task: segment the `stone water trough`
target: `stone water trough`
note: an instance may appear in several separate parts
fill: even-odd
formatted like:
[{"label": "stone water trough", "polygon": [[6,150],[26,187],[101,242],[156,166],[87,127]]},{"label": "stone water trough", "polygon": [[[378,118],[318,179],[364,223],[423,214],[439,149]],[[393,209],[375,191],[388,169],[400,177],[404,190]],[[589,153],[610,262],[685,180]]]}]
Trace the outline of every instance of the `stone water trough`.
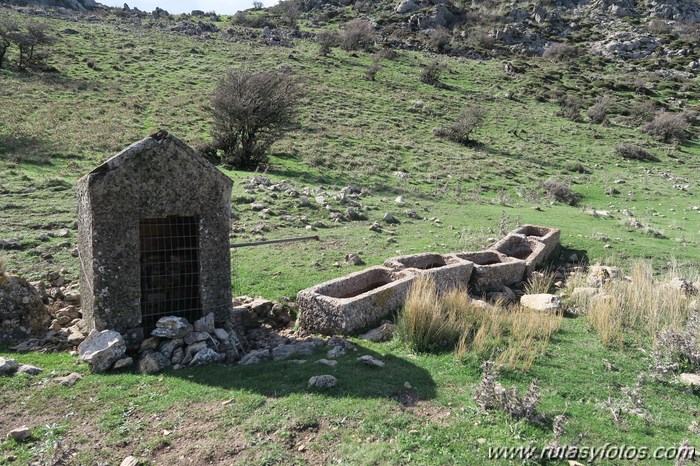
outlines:
[{"label": "stone water trough", "polygon": [[472,262],[458,258],[454,255],[431,253],[420,253],[411,255],[397,257],[388,259],[384,262],[384,266],[398,271],[403,270],[411,271],[416,275],[424,274],[433,278],[437,286],[440,291],[459,286],[466,287],[469,281],[474,265]]},{"label": "stone water trough", "polygon": [[552,228],[527,224],[517,228],[512,233],[524,235],[530,239],[537,240],[545,245],[542,255],[546,258],[550,256],[555,250],[558,247],[560,239],[560,229]]},{"label": "stone water trough", "polygon": [[526,261],[526,275],[532,273],[538,265],[542,263],[547,257],[545,253],[545,244],[531,237],[515,233],[510,233],[493,245],[491,249],[511,257]]},{"label": "stone water trough", "polygon": [[480,291],[499,291],[503,285],[512,285],[523,280],[526,268],[526,261],[508,256],[496,251],[480,251],[478,252],[468,252],[456,254],[457,258],[473,262],[475,264],[470,281],[470,285]]},{"label": "stone water trough", "polygon": [[378,324],[383,317],[402,306],[415,276],[414,272],[410,270],[397,271],[386,267],[376,266],[300,291],[297,296],[297,302],[303,311],[299,317],[299,324],[307,330],[323,334],[351,334]]}]

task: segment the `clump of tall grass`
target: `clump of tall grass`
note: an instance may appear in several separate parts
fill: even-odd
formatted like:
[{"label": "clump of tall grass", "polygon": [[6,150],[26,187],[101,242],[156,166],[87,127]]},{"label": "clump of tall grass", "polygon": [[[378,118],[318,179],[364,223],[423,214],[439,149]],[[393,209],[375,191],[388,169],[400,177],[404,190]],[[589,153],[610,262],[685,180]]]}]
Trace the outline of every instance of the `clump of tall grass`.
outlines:
[{"label": "clump of tall grass", "polygon": [[663,330],[670,329],[679,330],[683,327],[690,313],[690,302],[683,291],[666,285],[654,278],[651,264],[647,260],[634,263],[629,280],[611,280],[603,286],[603,295],[592,301],[588,311],[590,325],[600,336],[605,346],[623,346],[625,333],[650,339]]},{"label": "clump of tall grass", "polygon": [[544,270],[533,272],[528,279],[525,285],[525,290],[526,294],[535,294],[548,293],[554,284],[555,272],[550,268]]},{"label": "clump of tall grass", "polygon": [[438,294],[436,285],[431,278],[422,276],[415,281],[409,293],[403,312],[398,321],[399,337],[415,351],[423,352],[453,350],[458,359],[462,360],[472,357],[483,359],[493,359],[499,364],[512,369],[530,369],[536,357],[545,352],[551,337],[561,326],[562,316],[523,309],[519,307],[483,306],[470,299],[466,290],[457,288]]}]

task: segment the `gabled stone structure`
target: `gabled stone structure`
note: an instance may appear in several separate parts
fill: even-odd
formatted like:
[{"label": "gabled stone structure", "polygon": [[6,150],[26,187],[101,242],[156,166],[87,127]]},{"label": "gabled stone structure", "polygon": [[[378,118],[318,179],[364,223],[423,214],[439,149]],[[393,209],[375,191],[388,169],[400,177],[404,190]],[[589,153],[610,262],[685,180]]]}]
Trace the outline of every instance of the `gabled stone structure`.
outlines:
[{"label": "gabled stone structure", "polygon": [[81,265],[81,289],[83,317],[90,329],[118,331],[135,340],[152,330],[160,317],[174,315],[193,321],[211,312],[220,323],[227,319],[231,306],[231,286],[229,236],[231,208],[230,204],[232,181],[206,160],[177,138],[161,131],[132,145],[107,161],[79,180],[77,190],[78,212],[78,241]]}]

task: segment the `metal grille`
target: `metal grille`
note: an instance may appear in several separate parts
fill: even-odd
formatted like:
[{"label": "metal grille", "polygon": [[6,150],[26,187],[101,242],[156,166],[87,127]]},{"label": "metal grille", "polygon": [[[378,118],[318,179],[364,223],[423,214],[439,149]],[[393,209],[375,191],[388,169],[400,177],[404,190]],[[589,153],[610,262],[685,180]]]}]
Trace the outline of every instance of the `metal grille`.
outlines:
[{"label": "metal grille", "polygon": [[200,318],[202,314],[199,291],[199,220],[195,217],[171,216],[165,218],[147,219],[141,220],[139,226],[141,278],[141,308],[143,325],[146,331],[152,330],[159,318],[172,315],[185,318],[192,322]]}]

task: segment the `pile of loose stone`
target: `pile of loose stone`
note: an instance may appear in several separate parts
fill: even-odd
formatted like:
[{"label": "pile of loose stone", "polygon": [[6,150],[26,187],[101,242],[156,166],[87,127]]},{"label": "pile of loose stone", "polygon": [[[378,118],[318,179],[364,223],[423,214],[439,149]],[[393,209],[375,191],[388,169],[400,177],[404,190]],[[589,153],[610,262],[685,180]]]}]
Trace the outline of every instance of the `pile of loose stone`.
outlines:
[{"label": "pile of loose stone", "polygon": [[123,369],[132,367],[135,361],[139,372],[149,374],[159,372],[167,368],[178,369],[218,362],[232,363],[240,359],[244,347],[234,329],[215,328],[214,314],[211,313],[192,323],[183,317],[167,316],[159,319],[150,337],[144,340],[130,352],[133,356],[127,353],[127,344],[123,336],[114,330],[92,331],[85,340],[78,346],[79,358],[91,365],[94,372]]}]

